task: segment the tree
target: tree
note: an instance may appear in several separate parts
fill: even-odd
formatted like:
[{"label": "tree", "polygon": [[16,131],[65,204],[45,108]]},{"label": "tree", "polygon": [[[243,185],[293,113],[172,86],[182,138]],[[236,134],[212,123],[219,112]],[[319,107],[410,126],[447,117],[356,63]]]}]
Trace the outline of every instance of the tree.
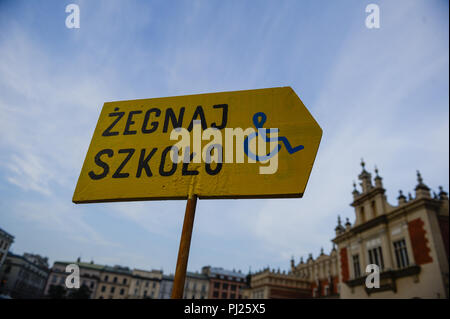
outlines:
[{"label": "tree", "polygon": [[55,285],[51,285],[49,289],[48,294],[47,296],[52,299],[65,299],[66,295],[66,290],[63,286]]},{"label": "tree", "polygon": [[91,290],[85,285],[83,285],[78,289],[71,289],[71,290],[68,297],[70,299],[89,299],[91,294]]}]

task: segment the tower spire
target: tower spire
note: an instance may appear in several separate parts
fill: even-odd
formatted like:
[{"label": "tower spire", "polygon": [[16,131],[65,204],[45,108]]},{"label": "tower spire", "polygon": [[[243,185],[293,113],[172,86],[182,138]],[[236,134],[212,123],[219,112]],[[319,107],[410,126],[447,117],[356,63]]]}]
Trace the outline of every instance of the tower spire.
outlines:
[{"label": "tower spire", "polygon": [[339,214],[337,220],[338,224],[335,228],[335,230],[336,236],[337,236],[344,232],[345,230],[341,223],[341,219]]},{"label": "tower spire", "polygon": [[363,193],[365,193],[369,191],[373,188],[371,178],[371,174],[365,170],[365,163],[363,159],[361,159],[361,161],[362,171],[358,177],[361,181],[361,185],[363,190]]},{"label": "tower spire", "polygon": [[439,199],[444,200],[448,200],[448,194],[444,191],[442,186],[439,186]]},{"label": "tower spire", "polygon": [[375,187],[380,188],[384,187],[383,186],[382,183],[382,179],[379,175],[379,171],[376,165],[375,168],[375,173],[376,175],[374,179],[375,183]]},{"label": "tower spire", "polygon": [[419,170],[417,170],[417,179],[418,183],[415,188],[416,196],[416,198],[431,198],[430,192],[430,188],[426,185],[424,184],[423,179]]},{"label": "tower spire", "polygon": [[398,204],[400,205],[406,203],[406,198],[403,193],[402,190],[399,190],[399,195],[397,199],[398,199]]}]

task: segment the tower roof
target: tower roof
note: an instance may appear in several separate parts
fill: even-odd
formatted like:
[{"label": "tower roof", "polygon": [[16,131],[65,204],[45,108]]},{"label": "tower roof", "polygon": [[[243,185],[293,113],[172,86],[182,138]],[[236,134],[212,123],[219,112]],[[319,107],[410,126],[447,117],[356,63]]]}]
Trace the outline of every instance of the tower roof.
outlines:
[{"label": "tower roof", "polygon": [[417,178],[418,184],[415,189],[416,190],[422,189],[423,190],[429,191],[430,189],[429,187],[424,184],[423,179],[421,175],[419,170],[417,170]]}]

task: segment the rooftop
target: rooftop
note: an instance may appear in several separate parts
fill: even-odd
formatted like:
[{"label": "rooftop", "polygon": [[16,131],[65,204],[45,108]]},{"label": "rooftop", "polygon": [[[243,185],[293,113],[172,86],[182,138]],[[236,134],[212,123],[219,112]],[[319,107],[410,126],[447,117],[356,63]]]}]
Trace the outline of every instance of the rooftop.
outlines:
[{"label": "rooftop", "polygon": [[48,272],[49,270],[49,269],[33,262],[26,258],[25,256],[12,253],[13,252],[9,251],[7,256],[10,258],[14,258],[23,260],[24,261],[29,265],[31,265],[41,270]]},{"label": "rooftop", "polygon": [[3,235],[3,236],[8,238],[12,240],[14,239],[14,236],[10,234],[1,228],[0,229],[0,234]]},{"label": "rooftop", "polygon": [[246,278],[246,275],[240,272],[228,270],[218,267],[211,267],[210,270],[212,276],[217,275],[230,276],[240,278]]}]

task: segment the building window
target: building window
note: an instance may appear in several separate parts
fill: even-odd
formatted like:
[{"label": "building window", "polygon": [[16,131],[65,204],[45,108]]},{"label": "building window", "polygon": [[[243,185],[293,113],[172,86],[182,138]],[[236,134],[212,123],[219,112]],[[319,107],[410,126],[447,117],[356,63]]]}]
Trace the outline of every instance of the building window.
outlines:
[{"label": "building window", "polygon": [[369,260],[370,264],[374,264],[380,267],[380,271],[384,269],[384,263],[383,259],[382,250],[380,246],[368,250],[369,256]]},{"label": "building window", "polygon": [[114,283],[117,283],[117,277],[114,277],[113,280]]},{"label": "building window", "polygon": [[230,297],[231,299],[235,299],[236,297],[236,295],[234,293],[230,295]]},{"label": "building window", "polygon": [[127,279],[125,277],[123,280],[123,284],[127,284]]},{"label": "building window", "polygon": [[220,283],[219,282],[215,282],[214,284],[214,288],[220,288]]},{"label": "building window", "polygon": [[222,287],[224,288],[222,289],[228,289],[228,284],[227,283],[223,283]]},{"label": "building window", "polygon": [[233,285],[233,283],[230,287],[232,291],[235,291],[236,289],[236,285]]},{"label": "building window", "polygon": [[219,292],[218,291],[214,291],[213,293],[213,297],[218,298],[219,296]]},{"label": "building window", "polygon": [[353,260],[354,278],[358,278],[361,277],[361,272],[360,268],[359,255],[357,254],[352,256]]},{"label": "building window", "polygon": [[57,281],[58,276],[53,276],[52,281],[52,283],[56,283]]},{"label": "building window", "polygon": [[124,295],[124,290],[123,287],[120,291],[120,295]]},{"label": "building window", "polygon": [[114,293],[115,289],[115,287],[111,287],[110,292],[113,293]]},{"label": "building window", "polygon": [[144,293],[144,297],[147,297],[147,290],[145,290]]},{"label": "building window", "polygon": [[375,201],[372,201],[371,203],[371,207],[373,215],[373,217],[376,217],[377,215],[376,205]]},{"label": "building window", "polygon": [[105,276],[104,279],[105,282],[107,282],[109,278],[108,276]]},{"label": "building window", "polygon": [[409,266],[409,260],[407,252],[406,243],[404,239],[403,239],[393,242],[394,246],[396,259],[398,268],[404,268],[408,266]]},{"label": "building window", "polygon": [[360,209],[360,213],[361,223],[364,223],[365,221],[365,214],[364,207],[361,207]]},{"label": "building window", "polygon": [[106,288],[106,286],[102,286],[101,291],[101,292],[105,292]]},{"label": "building window", "polygon": [[222,299],[226,299],[227,298],[227,294],[228,293],[224,292],[222,294]]}]

